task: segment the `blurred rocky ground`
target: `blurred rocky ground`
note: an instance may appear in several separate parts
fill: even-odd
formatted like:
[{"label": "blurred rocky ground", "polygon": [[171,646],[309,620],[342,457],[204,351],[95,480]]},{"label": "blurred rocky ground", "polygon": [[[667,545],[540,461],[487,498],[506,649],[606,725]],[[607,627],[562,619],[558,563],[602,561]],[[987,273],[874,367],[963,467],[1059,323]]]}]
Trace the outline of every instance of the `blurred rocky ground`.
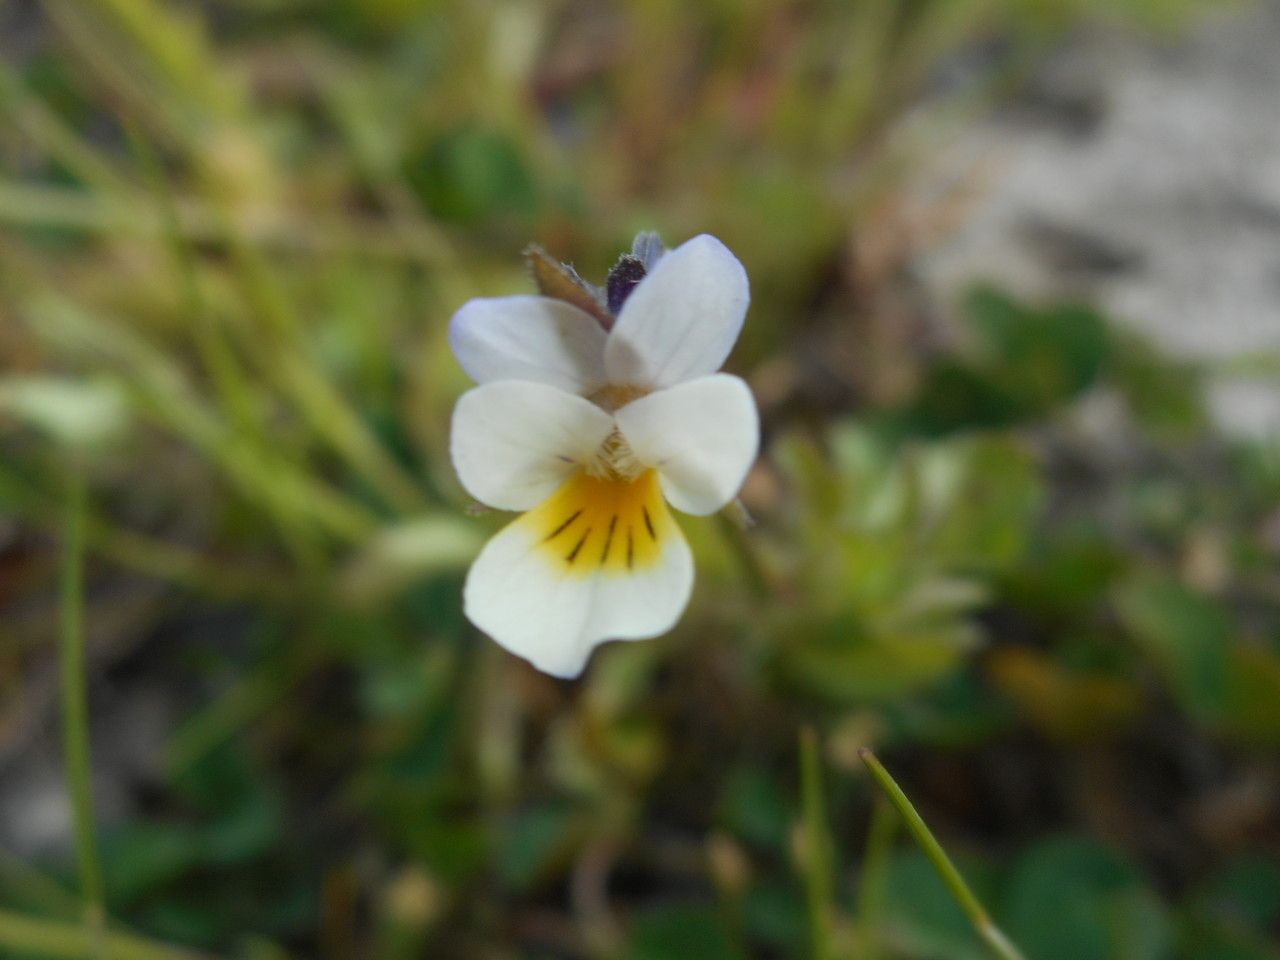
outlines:
[{"label": "blurred rocky ground", "polygon": [[[1280,380],[1275,373],[1280,350],[1280,21],[1280,3],[1271,0],[1214,11],[1186,35],[1159,41],[1098,31],[1077,38],[1038,69],[1027,94],[986,121],[966,128],[942,155],[927,191],[962,184],[970,206],[944,244],[932,245],[918,265],[924,280],[946,301],[979,278],[1030,297],[1078,297],[1097,303],[1117,320],[1147,334],[1167,351],[1227,368],[1213,380],[1210,398],[1214,417],[1232,433],[1266,437],[1280,431]],[[1266,378],[1240,373],[1241,365],[1269,367]]]}]

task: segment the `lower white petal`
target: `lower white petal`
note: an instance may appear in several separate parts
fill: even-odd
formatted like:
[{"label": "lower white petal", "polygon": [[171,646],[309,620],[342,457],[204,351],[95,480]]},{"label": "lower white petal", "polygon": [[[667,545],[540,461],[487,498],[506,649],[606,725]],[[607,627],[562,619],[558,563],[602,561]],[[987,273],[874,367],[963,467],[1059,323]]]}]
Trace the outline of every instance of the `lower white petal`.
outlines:
[{"label": "lower white petal", "polygon": [[503,529],[487,543],[470,570],[464,590],[464,609],[470,621],[500,644],[547,674],[565,678],[580,675],[594,647],[603,641],[645,639],[665,633],[678,621],[688,601],[694,577],[690,549],[663,501],[655,474],[650,470],[632,483],[599,480],[579,472],[543,503]]},{"label": "lower white petal", "polygon": [[541,502],[595,454],[614,428],[612,417],[589,401],[542,383],[513,380],[490,383],[471,389],[458,400],[453,416],[450,441],[452,462],[465,489],[480,502],[500,509],[525,510]]},{"label": "lower white petal", "polygon": [[615,419],[636,460],[659,471],[664,494],[674,507],[690,514],[705,515],[720,509],[736,495],[756,457],[759,443],[759,423],[755,402],[744,380],[722,373],[686,382],[639,398],[614,413]]}]

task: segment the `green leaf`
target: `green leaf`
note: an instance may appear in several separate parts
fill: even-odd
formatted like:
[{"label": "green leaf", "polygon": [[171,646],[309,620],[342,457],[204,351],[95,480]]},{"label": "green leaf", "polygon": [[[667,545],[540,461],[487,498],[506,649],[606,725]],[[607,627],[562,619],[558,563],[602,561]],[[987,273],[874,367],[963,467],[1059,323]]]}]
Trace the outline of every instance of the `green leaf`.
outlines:
[{"label": "green leaf", "polygon": [[1051,536],[1044,537],[1033,546],[1023,561],[1002,577],[1003,595],[1028,614],[1040,620],[1054,618],[1071,619],[1090,609],[1102,599],[1114,580],[1122,571],[1125,560],[1123,553],[1100,533],[1056,529]]},{"label": "green leaf", "polygon": [[989,287],[975,289],[965,301],[964,314],[974,335],[972,344],[962,354],[944,357],[928,371],[919,394],[906,415],[906,425],[930,435],[968,428],[1008,426],[1046,415],[1097,382],[1111,347],[1104,319],[1090,309],[1069,304],[1038,309],[1020,304]]},{"label": "green leaf", "polygon": [[780,849],[786,844],[790,828],[796,816],[794,798],[788,796],[782,788],[780,779],[761,767],[744,765],[738,767],[726,778],[720,803],[720,814],[726,827],[744,839],[762,846]]},{"label": "green leaf", "polygon": [[497,860],[498,873],[509,887],[518,891],[526,890],[532,886],[572,848],[576,834],[573,813],[569,807],[559,804],[546,804],[520,812],[504,825]]},{"label": "green leaf", "polygon": [[[884,909],[885,924],[894,941],[902,943],[911,956],[933,960],[987,960],[987,955],[975,934],[970,922],[923,853],[915,848],[896,855],[890,864],[886,879]],[[986,890],[988,876],[981,866],[962,858],[957,858],[957,866],[983,902],[990,902]]]},{"label": "green leaf", "polygon": [[1041,842],[1022,855],[1008,881],[1008,896],[1000,918],[1007,934],[1035,960],[1164,960],[1172,945],[1172,933],[1166,906],[1149,890],[1131,865],[1091,840],[1066,837]]},{"label": "green leaf", "polygon": [[974,746],[999,735],[1013,725],[1013,712],[1005,701],[991,695],[990,685],[973,665],[953,672],[933,687],[917,696],[890,701],[880,708],[886,726],[888,742],[903,740],[956,749]]},{"label": "green leaf", "polygon": [[1127,629],[1148,654],[1184,708],[1199,722],[1218,726],[1224,721],[1228,701],[1228,656],[1232,633],[1231,619],[1221,605],[1212,599],[1193,592],[1172,578],[1139,576],[1120,586],[1115,595],[1117,611]]},{"label": "green leaf", "polygon": [[807,939],[808,917],[803,896],[797,887],[789,883],[761,881],[748,890],[742,909],[744,928],[752,940],[774,948],[786,956]]},{"label": "green leaf", "polygon": [[125,826],[104,836],[102,842],[104,861],[109,864],[108,891],[113,904],[128,904],[163,885],[176,879],[200,864],[204,857],[204,850],[198,830],[187,825],[177,824],[138,823]]},{"label": "green leaf", "polygon": [[992,372],[1006,395],[1041,411],[1076,394],[1095,382],[1108,352],[1108,338],[1105,323],[1094,310],[1071,304],[1038,309],[1020,305],[992,288],[981,287],[971,292],[966,302],[966,312],[994,363]]},{"label": "green leaf", "polygon": [[684,904],[649,907],[636,913],[632,922],[630,943],[625,955],[630,960],[742,960],[746,956],[729,938],[714,909],[708,906]]},{"label": "green leaf", "polygon": [[1005,436],[972,437],[939,448],[921,460],[925,480],[942,469],[941,458],[951,458],[954,477],[925,504],[929,510],[926,549],[934,563],[949,564],[963,571],[997,571],[1007,568],[1023,555],[1029,531],[1043,498],[1038,467],[1024,446]]},{"label": "green leaf", "polygon": [[883,637],[834,636],[809,642],[795,649],[786,662],[791,680],[820,696],[842,703],[859,703],[895,698],[938,679],[954,667],[966,653],[975,648],[978,641],[974,628],[965,622],[957,620],[927,629],[897,632]]},{"label": "green leaf", "polygon": [[1259,854],[1245,854],[1228,862],[1206,880],[1197,896],[1202,908],[1233,924],[1244,924],[1262,932],[1280,922],[1280,860]]},{"label": "green leaf", "polygon": [[346,566],[340,575],[340,589],[344,598],[361,607],[374,607],[428,577],[465,568],[474,558],[483,542],[483,533],[477,524],[450,515],[433,515],[407,520],[379,531]]},{"label": "green leaf", "polygon": [[1168,439],[1187,437],[1204,428],[1206,419],[1202,394],[1203,373],[1192,364],[1167,357],[1137,336],[1113,331],[1116,346],[1108,362],[1108,379],[1123,396],[1136,419],[1153,434]]},{"label": "green leaf", "polygon": [[525,220],[532,216],[536,208],[536,189],[532,174],[516,142],[503,132],[474,126],[465,126],[441,137],[407,162],[407,174],[410,182],[433,214],[443,219],[466,223],[477,223],[493,218]]},{"label": "green leaf", "polygon": [[1228,714],[1225,725],[1227,732],[1242,740],[1267,745],[1280,744],[1280,657],[1258,645],[1237,643],[1228,652]]},{"label": "green leaf", "polygon": [[108,380],[81,381],[52,376],[0,376],[0,422],[8,415],[41,431],[55,442],[71,449],[80,450],[105,447],[124,439],[131,425],[126,393],[119,384]]}]

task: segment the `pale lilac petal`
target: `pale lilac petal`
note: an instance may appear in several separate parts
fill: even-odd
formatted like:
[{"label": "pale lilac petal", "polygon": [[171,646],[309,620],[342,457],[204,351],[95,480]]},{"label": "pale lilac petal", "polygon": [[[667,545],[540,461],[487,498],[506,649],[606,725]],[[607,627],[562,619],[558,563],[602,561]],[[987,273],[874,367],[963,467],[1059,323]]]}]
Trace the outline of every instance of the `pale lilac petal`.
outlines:
[{"label": "pale lilac petal", "polygon": [[598,321],[582,310],[565,302],[541,296],[511,296],[471,300],[456,312],[449,327],[449,342],[461,366],[478,384],[504,380],[524,380],[544,383],[583,396],[600,388],[605,382],[603,358],[607,334]]},{"label": "pale lilac petal", "polygon": [[720,241],[708,235],[700,235],[662,256],[648,275],[630,292],[605,346],[605,368],[611,383],[633,385],[651,389],[665,387],[719,371],[739,336],[749,301],[748,281],[742,265]]}]

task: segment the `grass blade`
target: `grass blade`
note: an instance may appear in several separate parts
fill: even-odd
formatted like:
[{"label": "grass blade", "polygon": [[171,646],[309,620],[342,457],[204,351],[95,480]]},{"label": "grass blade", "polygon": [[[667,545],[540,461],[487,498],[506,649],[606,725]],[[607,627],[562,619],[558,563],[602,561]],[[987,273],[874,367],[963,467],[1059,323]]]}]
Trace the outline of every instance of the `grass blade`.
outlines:
[{"label": "grass blade", "polygon": [[83,613],[83,569],[85,510],[84,480],[73,465],[67,505],[60,600],[59,646],[63,744],[67,781],[71,799],[76,857],[89,937],[102,941],[105,919],[103,884],[93,819]]},{"label": "grass blade", "polygon": [[995,924],[898,784],[869,749],[864,748],[859,751],[859,755],[877,783],[896,810],[955,900],[965,913],[982,941],[997,960],[1025,960],[1021,953]]}]

